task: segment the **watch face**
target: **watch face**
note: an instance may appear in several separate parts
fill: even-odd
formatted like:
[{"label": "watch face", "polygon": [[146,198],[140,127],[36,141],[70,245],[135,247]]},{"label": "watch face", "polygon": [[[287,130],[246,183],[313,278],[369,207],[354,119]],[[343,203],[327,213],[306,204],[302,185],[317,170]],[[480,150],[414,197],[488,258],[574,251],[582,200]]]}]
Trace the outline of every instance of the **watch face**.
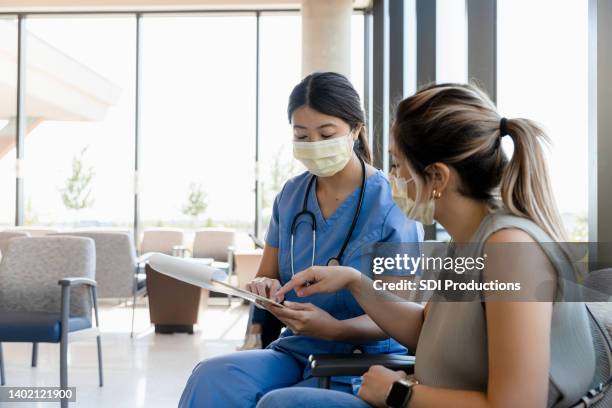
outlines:
[{"label": "watch face", "polygon": [[411,387],[406,384],[402,382],[394,382],[391,388],[387,397],[386,404],[393,408],[402,408],[405,401],[411,391]]}]

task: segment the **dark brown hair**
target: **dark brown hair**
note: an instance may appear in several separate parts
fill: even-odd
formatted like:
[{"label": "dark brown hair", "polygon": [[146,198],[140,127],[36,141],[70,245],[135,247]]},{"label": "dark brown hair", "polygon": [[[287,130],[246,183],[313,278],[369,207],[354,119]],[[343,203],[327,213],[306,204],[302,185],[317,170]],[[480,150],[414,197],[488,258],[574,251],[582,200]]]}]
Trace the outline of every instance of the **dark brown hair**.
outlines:
[{"label": "dark brown hair", "polygon": [[560,241],[565,240],[565,235],[552,191],[541,143],[549,140],[541,128],[531,120],[516,118],[506,120],[507,133],[513,141],[515,151],[509,161],[501,148],[500,117],[494,105],[485,93],[473,85],[457,84],[439,84],[426,87],[398,104],[392,133],[399,152],[405,156],[418,177],[423,180],[427,179],[426,167],[437,162],[452,166],[460,176],[459,192],[472,199],[490,202],[495,198],[500,197],[508,211],[515,215],[532,220],[554,239]]}]

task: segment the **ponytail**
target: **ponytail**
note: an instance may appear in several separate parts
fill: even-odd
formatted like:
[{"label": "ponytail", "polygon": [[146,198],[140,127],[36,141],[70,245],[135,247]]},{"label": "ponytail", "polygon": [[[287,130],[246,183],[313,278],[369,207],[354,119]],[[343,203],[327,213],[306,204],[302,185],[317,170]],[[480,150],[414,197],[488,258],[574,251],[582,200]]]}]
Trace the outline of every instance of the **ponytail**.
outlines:
[{"label": "ponytail", "polygon": [[[479,89],[473,85],[455,84],[437,84],[421,89],[414,95],[400,102],[397,109],[392,134],[399,149],[412,166],[416,176],[422,179],[427,177],[425,169],[432,163],[441,162],[454,167],[460,177],[459,192],[464,196],[494,205],[500,196],[507,210],[514,215],[529,219],[535,223],[553,239],[559,242],[566,241],[566,236],[553,194],[541,142],[549,140],[540,127],[526,119],[501,119],[492,101]],[[502,148],[500,139],[508,134],[514,142],[514,153],[509,161]]]},{"label": "ponytail", "polygon": [[507,124],[507,134],[512,138],[514,146],[514,152],[502,175],[500,190],[500,195],[505,206],[512,214],[530,219],[551,236],[555,240],[561,242],[567,239],[555,201],[548,173],[542,143],[550,144],[550,140],[539,126],[532,121],[525,119],[508,119]]}]

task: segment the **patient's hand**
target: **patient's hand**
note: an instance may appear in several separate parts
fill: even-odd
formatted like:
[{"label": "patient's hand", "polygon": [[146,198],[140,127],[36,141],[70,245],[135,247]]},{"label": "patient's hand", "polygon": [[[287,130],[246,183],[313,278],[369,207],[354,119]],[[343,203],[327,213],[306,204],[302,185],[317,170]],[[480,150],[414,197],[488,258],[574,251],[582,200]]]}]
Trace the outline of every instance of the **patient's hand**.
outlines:
[{"label": "patient's hand", "polygon": [[313,266],[305,270],[294,275],[294,277],[277,292],[277,295],[284,295],[291,290],[295,290],[297,295],[301,297],[309,296],[316,293],[332,293],[337,291],[346,287],[357,286],[362,273],[353,268],[344,266]]},{"label": "patient's hand", "polygon": [[394,371],[379,365],[371,366],[371,367],[363,376],[363,382],[359,391],[358,396],[369,404],[375,407],[386,407],[386,399],[388,392],[395,381],[406,379],[408,377],[406,373],[402,371]]},{"label": "patient's hand", "polygon": [[288,327],[291,329],[294,334],[315,337],[328,340],[336,340],[342,332],[342,325],[340,321],[336,319],[324,310],[310,303],[303,303],[284,301],[285,308],[281,308],[270,306],[265,308],[272,313]]}]

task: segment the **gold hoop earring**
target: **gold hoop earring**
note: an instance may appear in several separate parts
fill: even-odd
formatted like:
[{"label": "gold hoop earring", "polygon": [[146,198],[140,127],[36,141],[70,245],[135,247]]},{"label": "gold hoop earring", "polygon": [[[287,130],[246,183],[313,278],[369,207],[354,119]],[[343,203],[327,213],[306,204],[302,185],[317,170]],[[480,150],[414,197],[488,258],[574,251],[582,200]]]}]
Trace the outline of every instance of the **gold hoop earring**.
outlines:
[{"label": "gold hoop earring", "polygon": [[434,188],[432,192],[432,195],[434,199],[440,199],[442,195],[442,193],[438,191]]}]

